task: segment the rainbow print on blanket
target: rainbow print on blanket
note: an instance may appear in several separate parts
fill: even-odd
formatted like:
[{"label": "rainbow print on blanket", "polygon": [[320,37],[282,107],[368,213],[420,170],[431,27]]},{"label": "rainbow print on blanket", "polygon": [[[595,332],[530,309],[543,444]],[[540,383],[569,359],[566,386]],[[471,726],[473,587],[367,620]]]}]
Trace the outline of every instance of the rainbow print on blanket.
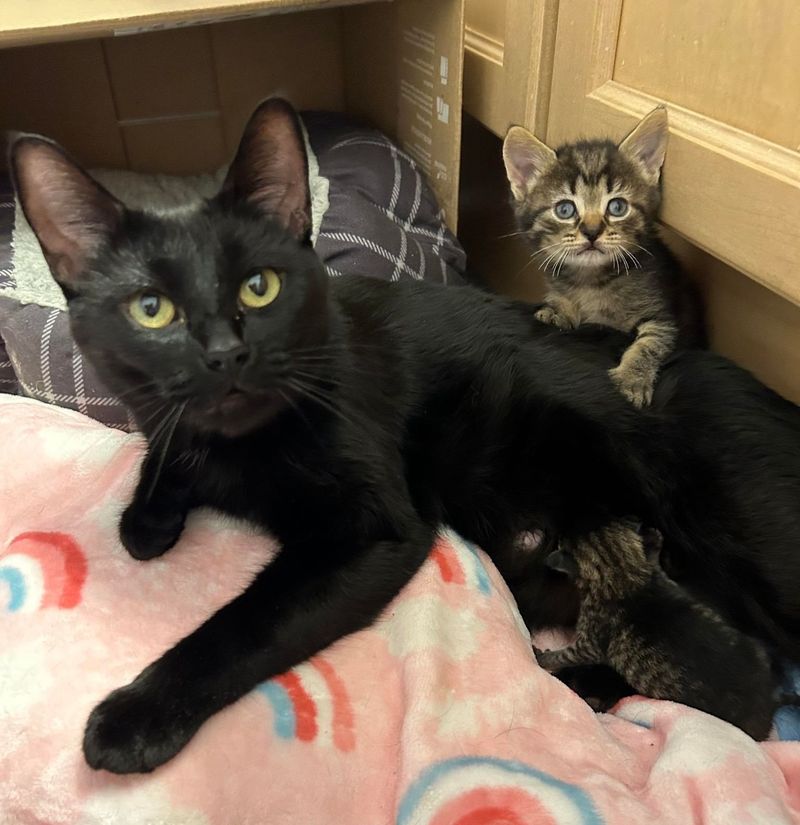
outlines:
[{"label": "rainbow print on blanket", "polygon": [[432,764],[407,790],[398,809],[396,825],[520,825],[602,825],[603,821],[587,793],[578,786],[565,782],[521,762],[481,756],[463,756]]},{"label": "rainbow print on blanket", "polygon": [[355,736],[353,711],[345,685],[334,668],[323,656],[318,656],[280,676],[261,684],[256,690],[266,698],[273,711],[274,722],[273,726],[274,732],[279,738],[288,740],[295,739],[305,742],[315,741],[332,745],[337,751],[348,752],[355,748]]},{"label": "rainbow print on blanket", "polygon": [[30,531],[17,535],[0,555],[0,609],[12,613],[28,613],[47,608],[67,609],[76,607],[81,601],[83,587],[87,574],[87,563],[83,553],[75,541],[66,533]]}]

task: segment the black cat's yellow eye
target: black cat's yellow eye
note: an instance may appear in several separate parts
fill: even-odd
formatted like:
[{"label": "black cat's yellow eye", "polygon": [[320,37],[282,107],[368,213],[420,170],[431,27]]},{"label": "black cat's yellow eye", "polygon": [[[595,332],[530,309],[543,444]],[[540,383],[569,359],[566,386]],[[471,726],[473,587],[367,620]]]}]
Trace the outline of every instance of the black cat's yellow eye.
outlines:
[{"label": "black cat's yellow eye", "polygon": [[269,268],[265,268],[254,274],[242,282],[239,292],[239,301],[246,308],[259,309],[271,304],[277,297],[281,289],[281,279],[277,272]]},{"label": "black cat's yellow eye", "polygon": [[167,297],[154,292],[144,292],[131,299],[128,305],[128,311],[135,322],[146,329],[161,329],[166,327],[175,320],[177,312],[174,303]]},{"label": "black cat's yellow eye", "polygon": [[610,200],[607,205],[606,210],[609,215],[613,217],[623,217],[627,212],[629,207],[626,199],[619,197],[617,197]]},{"label": "black cat's yellow eye", "polygon": [[554,211],[557,217],[563,220],[568,220],[575,216],[577,210],[575,204],[569,200],[562,200],[555,204]]}]

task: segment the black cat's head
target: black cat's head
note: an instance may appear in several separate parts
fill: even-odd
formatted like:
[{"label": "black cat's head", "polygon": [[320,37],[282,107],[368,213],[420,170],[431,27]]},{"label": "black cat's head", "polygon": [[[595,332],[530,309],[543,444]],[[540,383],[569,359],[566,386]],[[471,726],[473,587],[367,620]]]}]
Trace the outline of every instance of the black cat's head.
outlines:
[{"label": "black cat's head", "polygon": [[10,165],[21,205],[38,238],[51,271],[66,296],[74,338],[108,387],[131,407],[146,430],[146,416],[160,410],[182,410],[182,421],[198,430],[236,436],[263,424],[292,401],[298,385],[292,376],[293,360],[328,341],[330,321],[325,271],[309,243],[311,215],[305,146],[297,115],[286,101],[271,98],[260,105],[251,117],[220,193],[200,206],[163,217],[129,209],[96,182],[53,141],[34,135],[18,135],[11,147]]}]

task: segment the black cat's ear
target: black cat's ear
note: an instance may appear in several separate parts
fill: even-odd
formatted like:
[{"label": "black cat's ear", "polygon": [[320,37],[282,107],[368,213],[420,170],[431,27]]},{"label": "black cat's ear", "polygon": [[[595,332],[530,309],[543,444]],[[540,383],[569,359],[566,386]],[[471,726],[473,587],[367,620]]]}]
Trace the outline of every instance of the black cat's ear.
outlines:
[{"label": "black cat's ear", "polygon": [[513,197],[518,201],[524,201],[534,188],[542,174],[556,162],[556,153],[525,128],[518,126],[512,126],[507,133],[503,146],[503,158]]},{"label": "black cat's ear", "polygon": [[669,133],[667,111],[664,106],[659,106],[644,117],[628,136],[619,144],[619,150],[633,162],[648,183],[654,184],[658,182],[665,157]]},{"label": "black cat's ear", "polygon": [[552,552],[548,555],[545,561],[546,566],[554,570],[565,574],[573,578],[577,577],[579,572],[576,560],[573,555],[564,551],[559,549]]},{"label": "black cat's ear", "polygon": [[298,239],[307,240],[311,230],[311,208],[308,181],[308,164],[304,139],[299,118],[291,104],[281,98],[270,98],[259,105],[246,125],[241,141],[222,188],[222,194],[253,204],[267,216],[276,220]]},{"label": "black cat's ear", "polygon": [[125,206],[95,181],[53,141],[36,135],[21,134],[12,136],[10,143],[9,164],[16,192],[25,216],[36,235],[54,278],[68,294],[74,293],[85,274],[88,261],[118,228]]}]

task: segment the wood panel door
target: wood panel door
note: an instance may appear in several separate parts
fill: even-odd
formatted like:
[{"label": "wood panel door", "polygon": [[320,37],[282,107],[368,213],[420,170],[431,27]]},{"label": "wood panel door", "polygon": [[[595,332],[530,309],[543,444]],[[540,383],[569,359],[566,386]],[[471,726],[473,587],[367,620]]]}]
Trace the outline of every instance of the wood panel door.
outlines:
[{"label": "wood panel door", "polygon": [[800,48],[800,2],[792,0],[561,0],[558,10],[547,139],[551,145],[583,135],[622,137],[640,117],[661,101],[668,106],[671,132],[664,173],[663,220],[687,239],[785,297],[800,305]]},{"label": "wood panel door", "polygon": [[496,134],[503,137],[510,124],[524,124],[543,139],[546,130],[549,102],[553,47],[558,5],[558,0],[467,0],[465,13],[464,109]]}]

